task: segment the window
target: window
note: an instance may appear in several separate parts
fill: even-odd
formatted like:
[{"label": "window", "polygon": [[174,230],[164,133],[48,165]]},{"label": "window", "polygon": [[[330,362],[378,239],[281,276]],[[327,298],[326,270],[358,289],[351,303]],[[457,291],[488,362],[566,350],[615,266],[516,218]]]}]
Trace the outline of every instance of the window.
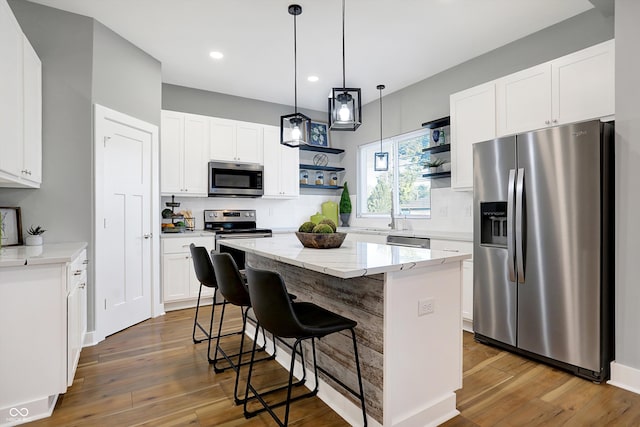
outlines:
[{"label": "window", "polygon": [[374,153],[380,151],[380,141],[359,146],[359,170],[360,176],[358,194],[358,215],[367,217],[386,216],[390,214],[393,194],[393,204],[395,216],[416,217],[430,217],[430,201],[431,179],[422,177],[424,170],[424,159],[423,148],[429,147],[429,130],[420,130],[414,132],[383,140],[383,151],[389,152],[389,170],[380,172],[374,171]]}]

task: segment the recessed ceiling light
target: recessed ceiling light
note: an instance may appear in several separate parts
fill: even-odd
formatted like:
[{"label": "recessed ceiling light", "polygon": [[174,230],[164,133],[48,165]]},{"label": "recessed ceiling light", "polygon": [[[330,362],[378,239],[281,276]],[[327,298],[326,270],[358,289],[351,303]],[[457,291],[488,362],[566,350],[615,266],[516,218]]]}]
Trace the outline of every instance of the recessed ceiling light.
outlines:
[{"label": "recessed ceiling light", "polygon": [[310,82],[317,82],[319,79],[319,77],[314,75],[310,75],[312,76],[308,76],[307,80]]},{"label": "recessed ceiling light", "polygon": [[214,51],[210,52],[210,57],[214,59],[222,59],[224,57],[223,53],[217,51]]}]

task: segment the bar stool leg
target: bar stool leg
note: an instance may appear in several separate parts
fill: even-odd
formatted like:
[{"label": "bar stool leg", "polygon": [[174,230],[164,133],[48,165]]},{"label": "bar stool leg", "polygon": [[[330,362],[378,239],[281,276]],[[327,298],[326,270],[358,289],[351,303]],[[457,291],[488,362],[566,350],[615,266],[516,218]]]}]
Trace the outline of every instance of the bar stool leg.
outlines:
[{"label": "bar stool leg", "polygon": [[[205,339],[196,339],[196,328],[198,327],[202,328],[198,323],[198,315],[200,306],[202,287],[204,285],[200,284],[197,302],[195,315],[192,335],[193,343],[196,344],[201,342]],[[213,310],[216,304],[216,290],[214,289],[213,303],[212,310]],[[210,339],[210,335],[211,331],[209,331],[209,335],[207,336],[205,331],[203,330],[205,333],[206,339]]]},{"label": "bar stool leg", "polygon": [[363,416],[363,426],[367,427],[367,422],[365,402],[363,387],[361,373],[360,365],[355,332],[353,328],[350,329],[351,332],[354,350],[356,368],[359,387],[361,405]]}]

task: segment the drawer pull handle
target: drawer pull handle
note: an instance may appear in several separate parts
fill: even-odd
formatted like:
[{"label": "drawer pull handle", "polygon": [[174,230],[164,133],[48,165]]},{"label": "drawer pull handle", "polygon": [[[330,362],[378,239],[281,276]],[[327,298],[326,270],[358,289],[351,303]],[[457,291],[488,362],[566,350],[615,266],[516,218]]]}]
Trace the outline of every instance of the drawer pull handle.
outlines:
[{"label": "drawer pull handle", "polygon": [[454,252],[459,252],[459,250],[455,249],[443,249],[443,251]]}]

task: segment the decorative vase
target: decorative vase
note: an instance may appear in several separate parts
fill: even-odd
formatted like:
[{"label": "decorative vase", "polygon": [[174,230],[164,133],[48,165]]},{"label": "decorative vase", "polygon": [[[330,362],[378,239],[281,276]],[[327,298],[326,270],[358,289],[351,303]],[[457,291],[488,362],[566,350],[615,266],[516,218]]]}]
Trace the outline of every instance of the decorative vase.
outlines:
[{"label": "decorative vase", "polygon": [[30,235],[26,237],[25,242],[26,246],[39,246],[43,244],[43,236],[41,235]]},{"label": "decorative vase", "polygon": [[341,225],[344,227],[349,227],[349,221],[351,213],[340,213],[340,215]]}]

